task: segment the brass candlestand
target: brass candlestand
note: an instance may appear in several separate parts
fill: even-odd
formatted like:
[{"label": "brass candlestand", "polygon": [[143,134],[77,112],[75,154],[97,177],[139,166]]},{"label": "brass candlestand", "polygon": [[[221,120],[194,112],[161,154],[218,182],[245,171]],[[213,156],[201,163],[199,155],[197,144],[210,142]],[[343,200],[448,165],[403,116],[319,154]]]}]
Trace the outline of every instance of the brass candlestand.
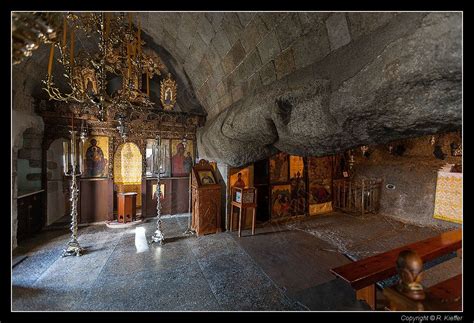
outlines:
[{"label": "brass candlestand", "polygon": [[161,159],[161,139],[158,135],[156,145],[153,150],[155,165],[158,165],[158,171],[156,171],[154,167],[153,171],[157,176],[157,187],[156,191],[157,203],[157,226],[155,231],[151,239],[150,243],[154,242],[163,245],[165,240],[164,235],[162,231],[161,208],[161,199],[160,201],[161,194],[160,179],[162,174]]},{"label": "brass candlestand", "polygon": [[[80,141],[78,153],[76,150],[76,131],[72,130],[71,132],[71,141],[70,145],[71,149],[70,156],[71,164],[71,168],[69,171],[68,154],[68,147],[67,143],[63,143],[63,153],[64,175],[71,177],[71,195],[70,199],[71,203],[71,238],[63,252],[62,257],[73,255],[81,256],[84,250],[80,245],[77,239],[78,222],[77,217],[77,205],[79,193],[79,189],[77,183],[77,177],[82,175],[83,171],[82,153],[83,145],[83,140]],[[76,160],[79,159],[79,172],[76,172]],[[83,138],[83,134],[81,132],[81,139]]]},{"label": "brass candlestand", "polygon": [[196,231],[192,229],[192,213],[191,208],[192,198],[192,191],[191,182],[192,184],[191,176],[191,172],[189,175],[189,183],[188,198],[189,196],[188,203],[189,201],[188,211],[189,215],[188,220],[188,224],[187,229],[183,233],[184,235],[195,234],[196,232]]}]

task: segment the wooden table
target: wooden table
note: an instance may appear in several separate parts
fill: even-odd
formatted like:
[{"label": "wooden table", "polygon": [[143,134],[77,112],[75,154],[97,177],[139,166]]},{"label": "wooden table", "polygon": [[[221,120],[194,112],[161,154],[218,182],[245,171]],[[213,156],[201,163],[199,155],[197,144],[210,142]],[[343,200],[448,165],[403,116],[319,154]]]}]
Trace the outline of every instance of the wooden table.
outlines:
[{"label": "wooden table", "polygon": [[[230,231],[234,230],[233,229],[233,213],[234,207],[239,208],[238,229],[238,236],[241,237],[242,219],[242,212],[245,218],[247,208],[252,208],[252,235],[256,234],[255,233],[255,229],[257,200],[257,191],[254,187],[248,188],[244,188],[232,187],[232,195],[233,199],[231,203],[230,226]],[[236,199],[236,194],[240,194],[240,200]],[[251,197],[251,199],[245,198],[247,197]],[[243,195],[247,193],[249,195]]]},{"label": "wooden table", "polygon": [[137,192],[128,192],[126,193],[117,193],[118,206],[117,219],[118,222],[124,223],[133,221],[136,217],[136,202]]}]

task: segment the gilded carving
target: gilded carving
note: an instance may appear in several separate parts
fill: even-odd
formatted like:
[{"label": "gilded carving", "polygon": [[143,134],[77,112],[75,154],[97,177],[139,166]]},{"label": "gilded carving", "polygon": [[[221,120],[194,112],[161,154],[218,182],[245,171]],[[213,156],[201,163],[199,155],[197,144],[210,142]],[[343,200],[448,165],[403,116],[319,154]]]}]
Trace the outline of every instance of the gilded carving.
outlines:
[{"label": "gilded carving", "polygon": [[163,106],[164,110],[172,110],[176,102],[177,86],[175,81],[171,79],[171,73],[168,73],[168,75],[167,79],[161,81],[161,93],[160,91],[161,98],[161,102]]}]

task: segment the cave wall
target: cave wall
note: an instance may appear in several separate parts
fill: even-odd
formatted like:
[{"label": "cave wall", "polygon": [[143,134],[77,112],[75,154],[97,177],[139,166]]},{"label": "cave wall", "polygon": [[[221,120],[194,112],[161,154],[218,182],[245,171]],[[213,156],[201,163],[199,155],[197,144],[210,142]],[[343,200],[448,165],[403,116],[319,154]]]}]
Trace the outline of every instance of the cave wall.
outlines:
[{"label": "cave wall", "polygon": [[[433,218],[437,177],[437,171],[447,164],[462,163],[462,157],[451,157],[450,143],[461,143],[461,136],[459,131],[436,135],[436,145],[440,145],[443,152],[446,156],[444,160],[436,158],[433,153],[434,147],[430,142],[431,136],[424,136],[417,138],[398,141],[390,143],[395,147],[401,143],[406,149],[402,156],[389,153],[388,145],[380,145],[369,147],[369,158],[363,157],[360,149],[354,149],[355,161],[353,171],[356,178],[360,177],[379,178],[383,179],[380,206],[380,214],[392,217],[403,222],[425,226],[433,226],[445,228],[461,226],[458,224]],[[385,187],[388,183],[395,185],[395,189],[389,189]]]},{"label": "cave wall", "polygon": [[[231,167],[241,166],[267,157],[278,151],[304,156],[319,156],[337,153],[358,145],[387,143],[392,140],[460,129],[462,122],[462,62],[461,13],[402,13],[376,21],[363,16],[340,13],[334,13],[328,16],[315,14],[314,18],[323,19],[328,36],[330,49],[326,55],[317,55],[306,49],[311,63],[298,69],[292,68],[264,86],[254,86],[254,94],[245,95],[214,116],[210,112],[205,127],[198,130],[198,147],[201,157],[228,163]],[[288,59],[280,66],[294,66],[294,57],[288,55]],[[347,24],[348,19],[355,22]]]}]

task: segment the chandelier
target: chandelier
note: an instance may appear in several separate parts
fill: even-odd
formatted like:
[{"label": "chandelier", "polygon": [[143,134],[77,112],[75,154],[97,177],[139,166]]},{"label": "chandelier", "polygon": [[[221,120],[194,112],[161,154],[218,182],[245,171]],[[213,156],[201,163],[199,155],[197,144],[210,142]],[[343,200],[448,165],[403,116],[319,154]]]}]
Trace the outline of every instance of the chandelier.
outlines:
[{"label": "chandelier", "polygon": [[[131,109],[138,109],[142,107],[151,107],[155,104],[150,101],[150,88],[149,81],[155,75],[161,75],[164,66],[156,53],[143,47],[145,43],[141,38],[141,26],[139,20],[137,28],[131,13],[92,13],[64,13],[62,19],[61,33],[57,40],[51,43],[47,77],[43,81],[45,90],[51,100],[82,103],[86,106],[96,107],[99,120],[104,121],[107,107],[112,106],[122,114],[126,113]],[[63,68],[68,90],[67,92],[61,90],[55,83],[52,72],[56,47],[60,55],[57,60]]]}]

